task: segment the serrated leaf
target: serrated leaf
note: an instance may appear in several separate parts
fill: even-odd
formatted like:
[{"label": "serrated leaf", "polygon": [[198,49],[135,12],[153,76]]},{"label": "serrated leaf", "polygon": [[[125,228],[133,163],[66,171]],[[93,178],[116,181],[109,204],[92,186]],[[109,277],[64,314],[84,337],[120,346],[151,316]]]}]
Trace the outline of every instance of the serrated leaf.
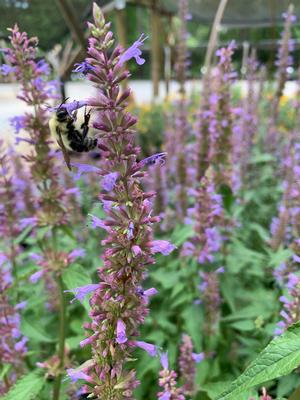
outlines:
[{"label": "serrated leaf", "polygon": [[250,365],[243,374],[238,377],[222,395],[217,398],[217,400],[231,400],[235,399],[237,395],[242,393],[256,386],[261,385],[265,382],[288,374],[300,365],[300,321],[292,326],[282,335],[273,339],[270,343],[257,357]]},{"label": "serrated leaf", "polygon": [[16,383],[4,397],[2,400],[15,400],[20,399],[25,400],[29,400],[38,399],[37,395],[39,394],[43,387],[45,382],[44,377],[35,371],[26,375],[19,379]]}]

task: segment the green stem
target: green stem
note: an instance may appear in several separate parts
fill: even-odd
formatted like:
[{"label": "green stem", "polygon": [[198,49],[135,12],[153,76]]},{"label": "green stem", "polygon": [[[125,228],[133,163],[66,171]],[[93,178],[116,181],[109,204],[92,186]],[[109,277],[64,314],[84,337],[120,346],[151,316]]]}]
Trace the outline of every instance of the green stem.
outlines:
[{"label": "green stem", "polygon": [[59,365],[59,373],[55,380],[54,387],[53,396],[53,400],[59,400],[62,376],[64,369],[65,347],[66,325],[66,309],[64,295],[62,277],[58,275],[57,282],[60,308],[59,313],[59,347],[58,354],[60,362]]}]

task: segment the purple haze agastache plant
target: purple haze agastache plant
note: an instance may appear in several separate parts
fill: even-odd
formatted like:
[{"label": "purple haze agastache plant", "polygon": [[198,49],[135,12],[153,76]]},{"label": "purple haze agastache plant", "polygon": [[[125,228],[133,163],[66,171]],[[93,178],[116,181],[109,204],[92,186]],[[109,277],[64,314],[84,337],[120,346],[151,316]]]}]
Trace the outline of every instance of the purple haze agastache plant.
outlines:
[{"label": "purple haze agastache plant", "polygon": [[234,116],[232,111],[231,102],[231,86],[233,81],[236,77],[236,74],[233,70],[232,63],[232,57],[236,46],[233,40],[226,48],[222,48],[217,50],[216,54],[219,60],[216,68],[211,78],[212,89],[209,99],[210,106],[209,121],[209,132],[210,142],[208,155],[210,164],[213,168],[214,174],[214,182],[217,189],[223,184],[231,187],[232,161],[231,157],[232,151],[232,133]]},{"label": "purple haze agastache plant", "polygon": [[182,388],[177,387],[177,380],[176,382],[177,375],[175,371],[169,369],[168,354],[166,353],[162,353],[160,358],[162,369],[159,374],[160,378],[159,379],[159,385],[163,390],[157,394],[158,400],[185,400],[184,392]]},{"label": "purple haze agastache plant", "polygon": [[[20,32],[16,24],[10,34],[11,48],[4,49],[5,59],[9,64],[14,66],[14,74],[21,87],[19,98],[32,108],[32,113],[26,113],[24,121],[19,119],[19,124],[26,122],[25,127],[29,137],[28,142],[32,144],[34,150],[24,157],[30,166],[31,178],[38,190],[35,196],[35,214],[27,220],[39,227],[48,227],[50,232],[50,238],[44,235],[41,241],[42,254],[39,264],[43,269],[43,273],[40,272],[32,278],[33,282],[40,277],[50,275],[56,280],[56,287],[60,301],[60,330],[58,364],[55,378],[53,400],[58,400],[62,375],[64,371],[65,353],[65,329],[66,317],[62,279],[61,275],[64,268],[74,261],[75,257],[60,250],[57,238],[57,232],[61,229],[62,233],[69,222],[69,207],[65,193],[59,182],[59,172],[55,165],[55,152],[50,149],[49,108],[45,104],[58,98],[56,91],[57,87],[54,81],[49,81],[47,76],[51,70],[44,60],[37,61],[37,38],[28,38],[26,32]],[[76,102],[71,111],[81,106],[81,102]],[[52,281],[52,292],[54,282]]]},{"label": "purple haze agastache plant", "polygon": [[293,59],[291,55],[294,49],[294,41],[291,35],[291,29],[296,20],[296,16],[292,14],[294,9],[292,3],[289,7],[287,12],[282,15],[284,20],[285,20],[284,29],[281,34],[281,39],[279,43],[277,58],[275,63],[277,68],[276,77],[276,89],[273,100],[270,103],[270,115],[265,140],[266,148],[272,151],[277,150],[280,140],[278,133],[278,123],[280,99],[283,94],[285,85],[288,79],[290,72],[289,70],[293,63]]},{"label": "purple haze agastache plant", "polygon": [[90,335],[82,342],[82,346],[92,345],[92,356],[83,372],[89,376],[93,383],[87,390],[97,399],[108,400],[113,398],[133,399],[133,390],[138,384],[135,371],[126,363],[132,358],[131,354],[135,346],[142,347],[136,340],[139,335],[139,327],[144,321],[148,313],[148,296],[142,295],[141,286],[146,276],[146,266],[155,262],[153,254],[157,252],[168,254],[174,248],[167,241],[153,241],[152,232],[152,224],[159,221],[152,214],[150,199],[154,196],[153,192],[143,192],[140,179],[145,175],[142,169],[146,167],[145,163],[136,161],[140,149],[134,144],[134,132],[132,128],[137,120],[125,111],[125,101],[131,93],[128,89],[120,93],[120,83],[129,76],[128,71],[124,71],[122,60],[137,56],[137,44],[123,53],[119,46],[111,49],[114,42],[113,35],[110,31],[110,24],[106,23],[100,8],[94,2],[93,9],[94,23],[88,23],[90,32],[87,63],[94,68],[85,76],[97,86],[97,96],[89,101],[95,120],[94,126],[99,132],[99,147],[101,154],[100,176],[115,173],[109,192],[101,193],[99,199],[103,201],[106,218],[103,223],[107,228],[107,236],[102,243],[105,247],[103,257],[104,265],[98,269],[99,285],[91,297],[91,322],[85,325]]},{"label": "purple haze agastache plant", "polygon": [[19,311],[26,305],[24,302],[13,306],[10,304],[9,291],[12,281],[10,261],[4,253],[0,253],[0,358],[3,363],[10,366],[0,383],[0,396],[4,395],[16,381],[25,371],[24,364],[24,358],[27,352],[26,341],[27,343],[27,338],[23,336],[20,331],[20,318]]},{"label": "purple haze agastache plant", "polygon": [[288,278],[286,285],[287,295],[282,295],[279,299],[282,304],[282,309],[279,315],[283,318],[277,323],[277,327],[274,334],[278,335],[282,334],[290,325],[299,321],[300,317],[300,307],[299,309],[300,301],[300,277],[293,273],[289,273]]},{"label": "purple haze agastache plant", "polygon": [[219,227],[223,221],[222,196],[216,193],[211,176],[208,172],[202,179],[198,189],[194,189],[191,191],[195,200],[194,208],[188,210],[189,217],[194,223],[194,228],[195,236],[188,241],[183,245],[182,254],[185,256],[195,256],[199,264],[210,263],[214,261],[214,254],[219,251],[222,243],[222,238],[219,231]]},{"label": "purple haze agastache plant", "polygon": [[201,362],[205,357],[204,353],[197,354],[193,352],[193,346],[192,341],[189,335],[184,334],[182,337],[182,342],[180,348],[179,362],[180,376],[182,378],[184,385],[183,383],[182,389],[185,394],[191,396],[195,393],[195,377],[196,371],[195,364]]},{"label": "purple haze agastache plant", "polygon": [[217,271],[203,272],[199,273],[202,281],[198,287],[200,294],[200,299],[204,306],[205,310],[205,320],[204,329],[208,336],[215,334],[219,320],[220,316],[220,308],[221,300],[219,284],[219,274],[223,274],[225,268],[221,267],[216,270]]}]

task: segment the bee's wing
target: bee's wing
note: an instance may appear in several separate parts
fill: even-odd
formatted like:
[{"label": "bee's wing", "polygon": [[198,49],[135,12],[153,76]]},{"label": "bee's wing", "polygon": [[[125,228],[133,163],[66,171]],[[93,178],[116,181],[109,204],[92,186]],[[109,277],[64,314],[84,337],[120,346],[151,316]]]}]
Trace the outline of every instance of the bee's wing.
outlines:
[{"label": "bee's wing", "polygon": [[63,142],[61,133],[59,128],[56,129],[59,139],[57,141],[62,151],[64,159],[68,168],[70,171],[72,170],[70,162],[70,158],[66,148]]}]

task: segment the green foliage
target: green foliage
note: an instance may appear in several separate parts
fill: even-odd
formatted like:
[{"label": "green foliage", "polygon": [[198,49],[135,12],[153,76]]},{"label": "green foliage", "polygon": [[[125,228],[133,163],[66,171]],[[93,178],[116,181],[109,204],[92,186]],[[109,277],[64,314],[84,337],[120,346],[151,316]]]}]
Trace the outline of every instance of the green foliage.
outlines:
[{"label": "green foliage", "polygon": [[43,376],[38,372],[32,372],[20,378],[16,383],[10,390],[3,398],[3,400],[33,400],[37,399],[39,394],[43,388],[45,381]]},{"label": "green foliage", "polygon": [[241,394],[247,390],[271,380],[288,374],[300,365],[300,322],[292,326],[282,335],[272,340],[271,342],[258,356],[249,366],[242,375],[233,382],[226,391],[216,398],[216,400],[233,400],[237,398],[237,395]]}]

